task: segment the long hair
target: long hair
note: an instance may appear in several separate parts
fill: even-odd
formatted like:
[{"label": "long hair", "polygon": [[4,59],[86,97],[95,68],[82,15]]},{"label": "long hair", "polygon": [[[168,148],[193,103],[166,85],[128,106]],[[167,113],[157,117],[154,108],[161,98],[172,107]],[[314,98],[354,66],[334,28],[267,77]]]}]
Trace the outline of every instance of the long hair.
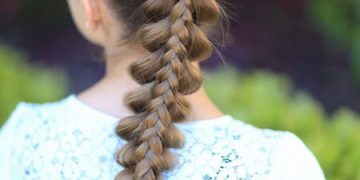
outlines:
[{"label": "long hair", "polygon": [[117,8],[121,17],[127,22],[130,37],[140,43],[150,52],[149,56],[134,63],[129,66],[129,72],[132,76],[141,86],[127,94],[124,100],[124,104],[135,113],[120,120],[116,128],[117,135],[128,142],[116,152],[116,161],[125,168],[114,177],[120,180],[148,180],[163,179],[161,173],[174,167],[177,162],[175,155],[170,152],[168,148],[182,148],[185,141],[183,135],[173,123],[186,121],[192,109],[184,96],[194,93],[201,87],[202,79],[200,70],[192,64],[192,62],[206,60],[212,53],[213,47],[204,30],[215,23],[225,14],[217,0],[111,0],[111,5]]}]

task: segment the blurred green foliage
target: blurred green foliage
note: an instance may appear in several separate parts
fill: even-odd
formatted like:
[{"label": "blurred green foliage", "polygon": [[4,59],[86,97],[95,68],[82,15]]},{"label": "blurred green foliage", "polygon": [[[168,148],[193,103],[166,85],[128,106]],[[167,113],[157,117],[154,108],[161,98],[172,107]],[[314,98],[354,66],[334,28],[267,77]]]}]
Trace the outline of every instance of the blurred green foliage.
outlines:
[{"label": "blurred green foliage", "polygon": [[0,43],[0,127],[8,117],[10,112],[14,109],[16,105],[19,101],[42,102],[56,100],[62,97],[66,92],[66,79],[63,73],[58,70],[51,70],[43,68],[42,67],[28,64],[25,60],[27,57],[11,48]]},{"label": "blurred green foliage", "polygon": [[333,46],[341,47],[350,48],[352,60],[351,64],[352,64],[353,71],[358,80],[360,80],[360,0],[310,0],[309,3],[309,13],[316,23],[319,24],[322,29],[323,30]]},{"label": "blurred green foliage", "polygon": [[206,73],[205,79],[205,87],[211,97],[222,111],[232,115],[240,120],[262,128],[270,128],[278,130],[287,130],[295,133],[304,141],[313,152],[318,159],[325,173],[327,179],[332,180],[360,180],[360,116],[346,108],[342,108],[330,116],[325,112],[321,105],[305,92],[299,90],[295,91],[292,84],[285,76],[276,74],[266,71],[257,71],[249,73],[240,73],[232,69],[220,70],[215,73]]}]

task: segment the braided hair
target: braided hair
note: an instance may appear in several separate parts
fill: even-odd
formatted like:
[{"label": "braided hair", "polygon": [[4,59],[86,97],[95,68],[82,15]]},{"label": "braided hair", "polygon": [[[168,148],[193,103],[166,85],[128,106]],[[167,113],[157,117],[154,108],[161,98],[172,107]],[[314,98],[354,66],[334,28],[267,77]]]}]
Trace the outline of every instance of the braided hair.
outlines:
[{"label": "braided hair", "polygon": [[168,148],[181,148],[184,144],[184,136],[173,123],[185,121],[191,112],[191,108],[184,96],[195,92],[201,87],[202,79],[200,70],[191,63],[206,59],[211,55],[213,47],[202,27],[216,23],[224,12],[216,0],[112,0],[112,4],[118,6],[124,19],[128,19],[130,29],[129,33],[150,52],[149,56],[130,65],[128,70],[132,76],[141,86],[127,94],[124,100],[124,104],[135,113],[120,120],[116,128],[117,135],[127,141],[116,153],[116,161],[125,168],[114,177],[120,180],[152,180],[163,179],[161,172],[168,170],[174,167],[177,161],[175,155],[170,152]]}]

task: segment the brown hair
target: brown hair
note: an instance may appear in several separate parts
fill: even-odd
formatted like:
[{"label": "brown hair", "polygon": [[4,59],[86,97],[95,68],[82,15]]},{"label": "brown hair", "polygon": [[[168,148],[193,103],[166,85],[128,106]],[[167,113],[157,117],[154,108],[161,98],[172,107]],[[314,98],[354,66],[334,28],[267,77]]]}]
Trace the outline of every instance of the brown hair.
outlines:
[{"label": "brown hair", "polygon": [[184,137],[174,124],[176,122],[186,121],[191,111],[190,105],[183,96],[192,93],[199,89],[202,83],[201,71],[190,63],[207,59],[212,53],[213,46],[204,32],[204,28],[217,22],[224,13],[221,7],[216,0],[111,0],[112,4],[119,8],[122,19],[126,19],[129,26],[129,35],[142,44],[150,53],[148,57],[129,66],[129,70],[134,79],[142,86],[128,93],[123,101],[135,114],[119,121],[116,130],[118,136],[128,141],[116,154],[117,162],[124,167],[123,171],[119,172],[115,179],[144,179],[149,180],[162,179],[161,172],[173,168],[176,163],[176,158],[167,148],[181,148],[184,143]]}]

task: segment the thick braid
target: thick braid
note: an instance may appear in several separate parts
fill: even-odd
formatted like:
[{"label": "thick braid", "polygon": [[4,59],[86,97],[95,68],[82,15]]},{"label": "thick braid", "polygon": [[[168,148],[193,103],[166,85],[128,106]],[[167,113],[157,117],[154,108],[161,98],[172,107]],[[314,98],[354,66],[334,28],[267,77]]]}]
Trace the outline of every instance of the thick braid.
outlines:
[{"label": "thick braid", "polygon": [[215,0],[147,0],[141,5],[149,22],[141,27],[137,34],[143,46],[151,52],[150,56],[141,61],[132,64],[129,69],[131,74],[141,87],[129,93],[124,101],[135,114],[121,120],[116,129],[117,134],[128,142],[117,152],[117,162],[125,168],[116,177],[116,179],[140,180],[144,179],[149,180],[162,179],[161,172],[174,168],[177,159],[167,148],[181,148],[184,143],[184,137],[173,123],[185,121],[191,112],[191,108],[184,96],[192,93],[201,87],[202,80],[200,70],[192,65],[192,61],[205,59],[212,53],[212,44],[198,26],[203,23],[216,21],[220,15],[219,7]]}]

